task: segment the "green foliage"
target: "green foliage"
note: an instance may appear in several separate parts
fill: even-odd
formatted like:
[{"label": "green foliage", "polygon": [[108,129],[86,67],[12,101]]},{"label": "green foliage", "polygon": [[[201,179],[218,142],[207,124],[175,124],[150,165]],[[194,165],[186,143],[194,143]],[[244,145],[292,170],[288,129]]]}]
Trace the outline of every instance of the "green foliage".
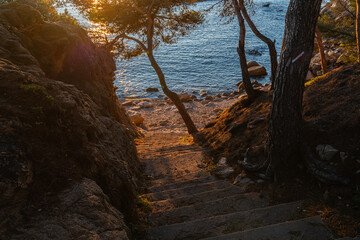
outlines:
[{"label": "green foliage", "polygon": [[31,108],[34,113],[41,115],[43,114],[43,107],[41,106],[35,106]]},{"label": "green foliage", "polygon": [[[232,0],[224,0],[220,1],[215,4],[205,11],[210,11],[214,9],[216,9],[219,13],[220,18],[225,19],[227,19],[227,23],[228,23],[234,20],[236,15],[235,14],[235,13]],[[249,14],[254,14],[255,12],[253,6],[254,8],[254,4],[253,0],[243,0],[245,7],[246,7]]]},{"label": "green foliage", "polygon": [[202,13],[188,8],[196,2],[192,0],[99,0],[94,2],[86,0],[71,0],[84,14],[90,20],[96,24],[102,25],[108,32],[107,36],[101,35],[104,33],[99,33],[99,38],[104,38],[100,41],[108,48],[112,48],[117,54],[119,54],[125,58],[131,58],[142,54],[151,52],[158,47],[161,43],[170,44],[174,43],[181,37],[190,33],[197,25],[202,23],[204,19]]},{"label": "green foliage", "polygon": [[181,139],[184,143],[185,142],[189,141],[188,136],[187,138],[186,136]]},{"label": "green foliage", "polygon": [[145,212],[152,212],[152,207],[149,201],[149,200],[142,196],[138,194],[136,198],[138,207],[141,209]]},{"label": "green foliage", "polygon": [[325,5],[326,11],[319,17],[318,26],[320,30],[325,37],[329,39],[333,39],[341,42],[340,46],[344,51],[345,55],[343,59],[344,63],[349,63],[356,62],[357,57],[356,44],[356,34],[355,25],[356,17],[354,9],[356,5],[356,1],[354,0],[347,1],[343,0],[332,0]]},{"label": "green foliage", "polygon": [[322,80],[328,76],[330,72],[329,72],[325,74],[323,74],[323,75],[312,78],[311,80],[305,83],[305,88],[306,88],[321,80]]},{"label": "green foliage", "polygon": [[35,95],[41,96],[50,101],[54,101],[55,99],[48,93],[44,87],[36,84],[23,84],[19,87],[22,89],[26,92],[29,92]]},{"label": "green foliage", "polygon": [[56,22],[57,21],[63,21],[68,22],[74,25],[78,25],[78,21],[74,18],[67,12],[60,14],[58,13],[54,7],[55,0],[0,0],[0,6],[1,4],[12,3],[19,3],[26,4],[30,5],[39,11],[42,15],[44,19],[43,20]]}]

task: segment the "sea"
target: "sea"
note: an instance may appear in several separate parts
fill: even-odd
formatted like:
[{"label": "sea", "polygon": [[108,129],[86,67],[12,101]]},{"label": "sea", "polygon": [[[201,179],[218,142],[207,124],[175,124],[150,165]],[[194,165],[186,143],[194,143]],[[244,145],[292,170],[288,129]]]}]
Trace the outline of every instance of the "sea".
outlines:
[{"label": "sea", "polygon": [[[242,80],[238,55],[236,50],[239,37],[239,27],[236,19],[229,21],[231,19],[219,17],[219,11],[215,9],[206,13],[204,22],[188,35],[180,38],[175,44],[161,44],[154,53],[156,59],[163,71],[169,88],[177,93],[186,92],[197,95],[201,91],[206,91],[211,95],[231,92],[236,90],[236,83]],[[139,56],[128,60],[117,59],[116,63],[117,67],[114,84],[118,88],[116,92],[120,99],[131,98],[161,98],[161,92],[145,92],[148,87],[161,89],[157,76],[146,56]],[[285,17],[288,6],[290,0],[274,0],[270,1],[254,0],[251,17],[260,32],[275,41],[278,54],[280,53],[285,23]],[[270,82],[270,58],[267,45],[255,36],[247,25],[245,48],[247,52],[247,60],[256,61],[267,69],[268,75],[255,80],[263,84]],[[70,13],[86,28],[94,27],[92,23],[83,18],[76,10],[70,8]],[[196,4],[193,8],[199,10],[208,9],[219,1],[216,0],[208,0]],[[63,11],[63,7],[57,11]]]}]

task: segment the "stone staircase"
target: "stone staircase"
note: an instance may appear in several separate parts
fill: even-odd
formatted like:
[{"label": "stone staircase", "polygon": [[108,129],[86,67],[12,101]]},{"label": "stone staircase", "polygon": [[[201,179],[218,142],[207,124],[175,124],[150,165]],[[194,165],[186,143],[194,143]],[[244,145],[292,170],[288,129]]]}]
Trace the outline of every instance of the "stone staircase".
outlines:
[{"label": "stone staircase", "polygon": [[255,192],[244,193],[242,188],[211,176],[195,177],[189,180],[181,180],[165,185],[166,179],[161,179],[161,185],[150,187],[144,197],[150,201],[154,211],[148,215],[148,222],[150,226],[147,230],[147,240],[210,239],[216,239],[273,240],[288,240],[292,239],[313,240],[326,240],[333,239],[331,233],[323,223],[319,216],[301,218],[302,202],[298,201],[270,206],[267,197]]},{"label": "stone staircase", "polygon": [[146,234],[146,239],[153,240],[217,239],[256,240],[327,240],[334,239],[331,233],[321,220],[320,216],[302,217],[302,200],[275,205],[270,205],[270,200],[266,194],[254,192],[245,193],[243,188],[232,184],[226,181],[217,179],[206,172],[200,166],[202,162],[201,149],[192,145],[180,142],[180,135],[176,136],[169,134],[155,134],[148,137],[138,144],[139,155],[145,166],[145,172],[153,180],[147,181],[148,187],[142,197],[148,199],[153,209],[148,215]]}]

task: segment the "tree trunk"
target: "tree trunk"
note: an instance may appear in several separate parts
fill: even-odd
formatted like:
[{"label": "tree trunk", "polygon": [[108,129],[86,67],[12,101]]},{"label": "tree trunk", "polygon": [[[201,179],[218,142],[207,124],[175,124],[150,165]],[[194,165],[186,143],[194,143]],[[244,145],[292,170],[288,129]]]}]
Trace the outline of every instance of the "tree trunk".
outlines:
[{"label": "tree trunk", "polygon": [[271,108],[269,124],[269,137],[268,146],[270,165],[268,169],[268,174],[272,172],[275,178],[291,177],[296,171],[297,164],[301,156],[301,139],[302,117],[302,103],[304,82],[312,55],[314,45],[315,29],[320,10],[321,0],[306,1],[302,0],[290,0],[286,18],[285,30],[278,71],[276,77],[272,108]]},{"label": "tree trunk", "polygon": [[154,57],[152,52],[148,52],[147,55],[150,61],[152,66],[156,72],[158,76],[162,89],[164,93],[174,104],[178,110],[187,128],[188,132],[188,133],[192,135],[197,133],[198,131],[190,116],[186,110],[178,95],[174,92],[168,89],[165,79],[165,77],[160,67],[156,61]]},{"label": "tree trunk", "polygon": [[269,49],[269,53],[271,62],[271,88],[273,88],[277,68],[278,64],[277,57],[277,53],[275,45],[275,40],[274,42],[259,32],[257,28],[249,16],[246,9],[244,4],[244,0],[239,0],[238,2],[243,16],[247,22],[253,33],[261,40],[265,43],[266,43]]},{"label": "tree trunk", "polygon": [[327,64],[325,55],[323,45],[321,33],[318,27],[316,25],[316,36],[317,44],[318,46],[321,59],[321,63],[322,73],[325,74],[328,72],[327,68]]},{"label": "tree trunk", "polygon": [[247,63],[245,51],[245,36],[246,32],[244,20],[240,11],[240,9],[237,0],[233,0],[233,3],[238,20],[240,31],[239,41],[237,50],[239,57],[243,83],[244,83],[244,87],[249,99],[253,99],[254,98],[256,94],[253,88],[251,83],[247,66]]},{"label": "tree trunk", "polygon": [[360,0],[356,0],[356,35],[357,43],[358,59],[359,64],[360,62]]}]

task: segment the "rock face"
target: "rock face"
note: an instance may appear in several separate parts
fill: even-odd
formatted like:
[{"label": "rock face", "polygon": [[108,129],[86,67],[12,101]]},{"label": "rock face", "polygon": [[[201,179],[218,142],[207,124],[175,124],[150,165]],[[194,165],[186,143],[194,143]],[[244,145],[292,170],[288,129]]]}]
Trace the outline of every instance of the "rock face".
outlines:
[{"label": "rock face", "polygon": [[135,126],[118,100],[112,83],[115,65],[110,55],[93,44],[84,30],[71,24],[60,22],[52,23],[44,21],[40,13],[32,7],[22,4],[8,4],[0,6],[0,153],[0,235],[6,239],[125,239],[130,235],[122,217],[129,220],[133,214],[134,194],[140,169],[133,140],[137,133]]},{"label": "rock face", "polygon": [[[128,228],[124,223],[122,214],[116,208],[112,206],[109,199],[95,182],[89,179],[84,179],[80,182],[75,184],[59,194],[59,203],[56,208],[50,212],[46,211],[41,214],[36,214],[33,219],[33,223],[17,228],[18,232],[12,235],[11,239],[17,240],[28,239],[128,239]],[[41,209],[35,209],[35,211],[44,211]]]}]

